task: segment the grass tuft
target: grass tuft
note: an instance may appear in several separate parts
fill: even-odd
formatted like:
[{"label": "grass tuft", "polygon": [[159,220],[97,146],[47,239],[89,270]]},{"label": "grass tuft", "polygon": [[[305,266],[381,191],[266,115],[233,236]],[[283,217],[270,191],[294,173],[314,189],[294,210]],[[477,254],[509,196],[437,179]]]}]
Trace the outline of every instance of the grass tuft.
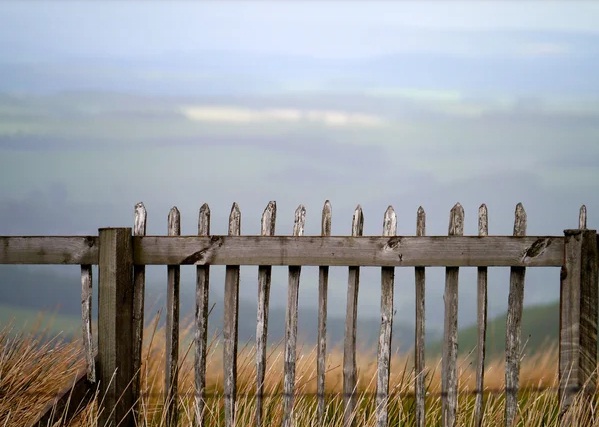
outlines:
[{"label": "grass tuft", "polygon": [[[18,333],[8,326],[0,331],[0,426],[28,426],[47,403],[84,368],[81,342],[64,341],[60,335],[50,338],[43,333]],[[516,425],[529,427],[558,425],[557,372],[558,348],[551,347],[521,361],[520,404]],[[156,318],[146,332],[143,354],[139,426],[158,427],[167,425],[163,408],[165,348],[165,331],[157,328]],[[391,361],[389,419],[389,425],[415,425],[415,415],[413,359],[406,354],[394,354]],[[316,392],[316,348],[309,346],[299,346],[298,351],[295,409],[295,421],[297,426],[316,426],[317,401]],[[255,351],[251,343],[241,344],[238,359],[238,385],[237,426],[253,425],[255,416]],[[358,403],[353,418],[358,426],[375,426],[376,356],[373,351],[362,350],[358,355]],[[222,348],[218,336],[211,338],[207,360],[207,401],[206,412],[207,426],[224,426]],[[180,410],[179,426],[192,426],[194,415],[193,329],[189,327],[182,331],[181,342],[186,343],[181,349],[178,402]],[[264,415],[269,425],[278,425],[282,422],[283,346],[279,343],[269,348],[265,386]],[[342,347],[335,347],[330,351],[327,360],[325,427],[340,426],[343,420],[342,375]],[[503,426],[504,402],[502,391],[504,384],[504,360],[495,359],[488,362],[485,373],[485,393],[484,426]],[[459,360],[459,403],[457,421],[458,426],[474,426],[475,359],[471,354]],[[440,360],[428,360],[426,410],[427,426],[441,426],[441,383]],[[73,422],[72,426],[97,426],[97,405],[93,403],[83,410]],[[576,401],[571,410],[573,425],[591,425],[589,420],[581,419],[581,405]],[[58,415],[53,426],[63,425]],[[596,402],[593,411],[597,412]]]}]

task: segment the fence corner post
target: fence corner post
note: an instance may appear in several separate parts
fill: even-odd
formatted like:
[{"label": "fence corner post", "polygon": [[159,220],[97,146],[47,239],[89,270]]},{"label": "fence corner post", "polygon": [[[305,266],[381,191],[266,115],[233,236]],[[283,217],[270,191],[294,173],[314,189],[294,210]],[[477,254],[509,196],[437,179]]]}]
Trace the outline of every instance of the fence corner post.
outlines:
[{"label": "fence corner post", "polygon": [[560,277],[560,326],[559,349],[559,403],[560,425],[573,425],[572,414],[568,409],[574,402],[578,402],[576,416],[587,417],[591,415],[592,401],[595,391],[597,379],[597,341],[598,265],[597,230],[577,230],[565,230],[564,259]]},{"label": "fence corner post", "polygon": [[133,291],[132,278],[133,252],[131,228],[100,228],[99,233],[99,275],[98,298],[98,340],[99,420],[98,425],[109,427],[133,427],[135,423],[133,407],[137,399],[133,382],[135,374],[133,364],[134,345],[133,332]]}]

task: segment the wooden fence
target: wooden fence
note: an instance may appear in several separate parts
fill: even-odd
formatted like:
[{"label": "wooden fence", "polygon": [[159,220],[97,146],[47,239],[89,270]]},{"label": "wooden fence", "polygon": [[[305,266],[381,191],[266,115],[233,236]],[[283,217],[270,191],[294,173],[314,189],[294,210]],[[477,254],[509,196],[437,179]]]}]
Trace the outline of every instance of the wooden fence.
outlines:
[{"label": "wooden fence", "polygon": [[[270,286],[272,266],[289,266],[289,274],[284,355],[284,427],[293,424],[299,284],[302,266],[319,266],[319,306],[317,360],[318,418],[324,417],[328,266],[349,266],[343,369],[344,425],[350,426],[356,405],[356,324],[360,266],[381,267],[381,324],[377,355],[376,414],[378,426],[388,426],[389,377],[392,343],[394,275],[395,267],[415,267],[416,304],[414,389],[417,427],[425,426],[425,267],[446,266],[444,336],[442,360],[442,426],[455,426],[458,399],[457,356],[458,278],[460,267],[478,267],[478,331],[475,415],[476,425],[482,424],[487,310],[487,266],[511,267],[505,355],[505,426],[511,426],[517,415],[521,345],[521,321],[526,267],[561,267],[559,351],[559,400],[561,424],[570,425],[568,408],[575,398],[591,401],[596,390],[598,277],[598,244],[596,231],[586,229],[586,207],[581,207],[579,229],[567,230],[561,236],[526,236],[526,214],[521,204],[516,207],[513,236],[488,236],[487,208],[483,204],[478,211],[478,236],[463,236],[464,210],[458,203],[451,209],[448,236],[425,236],[425,210],[418,209],[416,236],[396,236],[397,218],[392,206],[384,214],[382,237],[363,236],[363,214],[359,205],[354,213],[351,236],[331,237],[331,205],[327,200],[322,211],[321,236],[304,236],[305,210],[302,205],[296,210],[292,236],[275,236],[276,203],[270,202],[262,215],[261,236],[241,236],[241,213],[236,203],[232,205],[227,236],[210,234],[210,209],[205,203],[199,211],[198,236],[180,236],[180,215],[176,207],[168,215],[168,236],[146,236],[146,211],[142,203],[136,205],[134,228],[100,228],[98,236],[50,237],[0,237],[0,264],[80,264],[82,275],[82,315],[87,374],[77,381],[75,395],[90,396],[95,383],[100,387],[100,426],[134,426],[139,392],[144,299],[145,265],[167,265],[168,277],[166,335],[165,404],[168,425],[177,423],[180,265],[197,265],[195,336],[195,424],[204,425],[205,381],[207,342],[209,274],[211,265],[226,265],[223,326],[225,426],[233,426],[236,416],[238,303],[240,265],[258,265],[258,302],[256,340],[256,425],[263,426],[263,404]],[[91,328],[91,265],[99,265],[98,354],[94,356]],[[40,426],[47,417],[47,413],[40,418]],[[62,404],[59,397],[51,405]]]}]

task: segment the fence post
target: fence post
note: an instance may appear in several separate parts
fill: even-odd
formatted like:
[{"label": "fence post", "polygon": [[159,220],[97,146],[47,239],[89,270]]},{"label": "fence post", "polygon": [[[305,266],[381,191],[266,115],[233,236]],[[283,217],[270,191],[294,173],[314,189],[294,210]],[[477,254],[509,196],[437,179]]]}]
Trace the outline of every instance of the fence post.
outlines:
[{"label": "fence post", "polygon": [[581,398],[578,414],[584,417],[590,415],[579,412],[590,410],[596,386],[597,348],[598,261],[597,238],[596,230],[577,230],[565,230],[564,263],[562,267],[560,281],[560,330],[559,353],[559,385],[560,425],[572,425],[571,415],[567,410],[576,398]]},{"label": "fence post", "polygon": [[133,383],[135,373],[133,363],[134,350],[133,327],[133,299],[132,266],[133,253],[131,228],[103,228],[99,231],[98,344],[99,416],[98,425],[104,427],[133,427],[135,423],[133,408],[136,398]]}]

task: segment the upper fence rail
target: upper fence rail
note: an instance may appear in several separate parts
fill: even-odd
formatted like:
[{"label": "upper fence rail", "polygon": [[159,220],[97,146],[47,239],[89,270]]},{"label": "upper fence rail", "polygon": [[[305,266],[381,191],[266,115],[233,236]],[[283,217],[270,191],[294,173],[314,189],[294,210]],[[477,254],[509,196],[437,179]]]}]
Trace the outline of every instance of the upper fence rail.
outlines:
[{"label": "upper fence rail", "polygon": [[[132,236],[134,265],[260,265],[283,266],[337,266],[472,267],[489,266],[518,267],[563,266],[564,236],[394,236],[390,237],[314,236]],[[99,239],[95,236],[0,236],[0,264],[98,264],[99,254]]]}]

